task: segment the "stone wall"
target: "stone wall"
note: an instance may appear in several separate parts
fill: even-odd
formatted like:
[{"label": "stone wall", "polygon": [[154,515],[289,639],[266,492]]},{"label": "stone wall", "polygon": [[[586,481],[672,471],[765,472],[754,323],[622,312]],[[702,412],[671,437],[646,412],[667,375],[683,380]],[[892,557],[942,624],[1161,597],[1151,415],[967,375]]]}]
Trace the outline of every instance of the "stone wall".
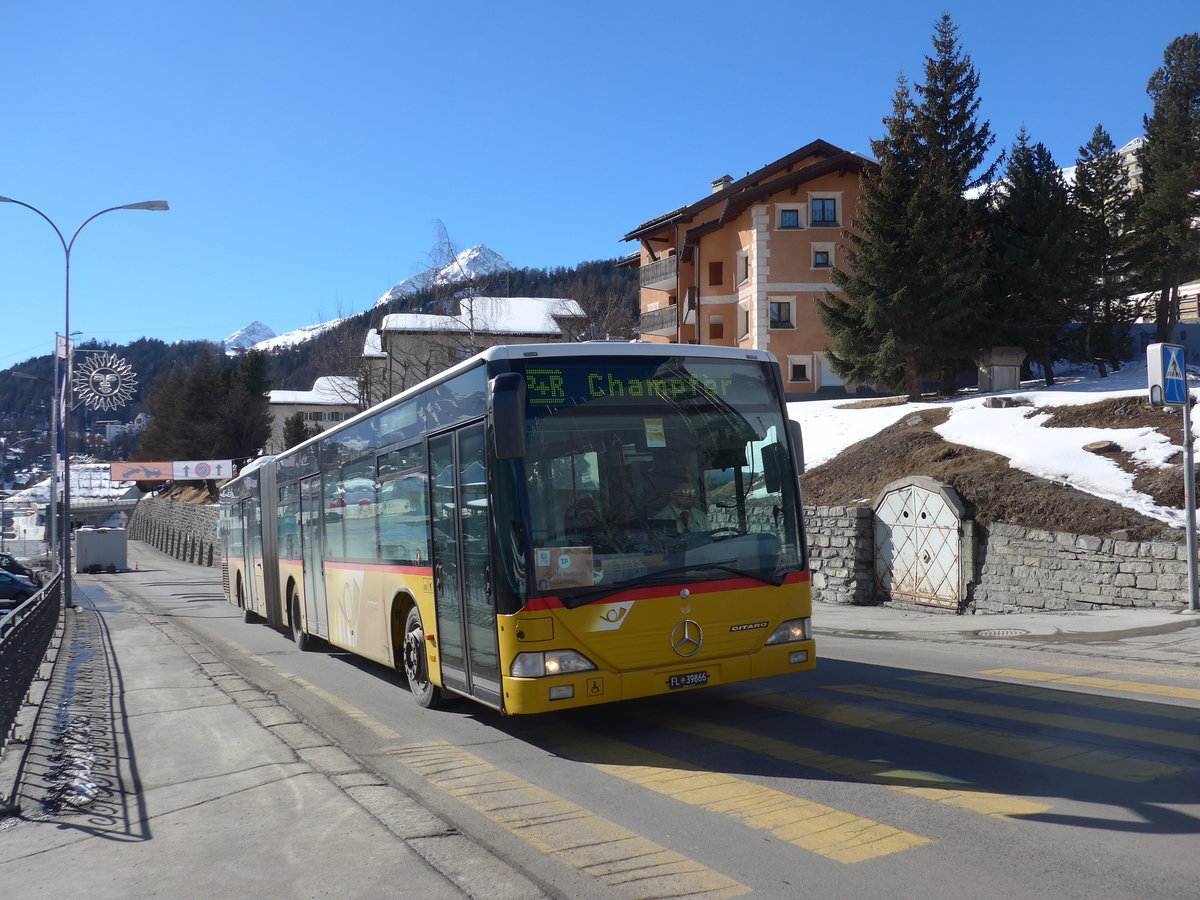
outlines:
[{"label": "stone wall", "polygon": [[[1183,608],[1187,602],[1187,545],[1168,541],[1133,542],[995,524],[973,527],[976,543],[963,554],[964,562],[974,570],[966,573],[967,609],[979,612],[1002,612],[1112,608]],[[831,603],[859,604],[874,603],[874,516],[870,507],[810,507],[805,509],[815,599]]]},{"label": "stone wall", "polygon": [[1055,610],[1146,607],[1181,608],[1187,603],[1187,552],[1185,543],[1161,542],[1133,542],[1023,528],[1011,525],[991,524],[979,546],[971,607],[980,612]]},{"label": "stone wall", "polygon": [[128,538],[142,541],[169,555],[189,563],[207,566],[220,566],[221,552],[217,540],[218,506],[181,503],[144,496],[138,503],[128,522]]},{"label": "stone wall", "polygon": [[872,603],[874,595],[874,547],[873,510],[869,507],[805,507],[805,522],[812,578],[813,598],[823,602],[861,605]]}]

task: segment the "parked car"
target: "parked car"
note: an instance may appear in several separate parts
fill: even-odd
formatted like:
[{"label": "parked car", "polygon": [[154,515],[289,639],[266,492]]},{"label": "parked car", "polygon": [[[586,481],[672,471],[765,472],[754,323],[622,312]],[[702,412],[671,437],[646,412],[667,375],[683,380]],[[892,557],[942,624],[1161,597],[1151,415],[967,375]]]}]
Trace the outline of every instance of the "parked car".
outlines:
[{"label": "parked car", "polygon": [[0,613],[6,613],[18,606],[37,592],[37,587],[27,578],[0,570]]},{"label": "parked car", "polygon": [[6,553],[0,553],[0,569],[12,574],[23,576],[36,585],[40,582],[36,573],[21,563],[14,557]]}]

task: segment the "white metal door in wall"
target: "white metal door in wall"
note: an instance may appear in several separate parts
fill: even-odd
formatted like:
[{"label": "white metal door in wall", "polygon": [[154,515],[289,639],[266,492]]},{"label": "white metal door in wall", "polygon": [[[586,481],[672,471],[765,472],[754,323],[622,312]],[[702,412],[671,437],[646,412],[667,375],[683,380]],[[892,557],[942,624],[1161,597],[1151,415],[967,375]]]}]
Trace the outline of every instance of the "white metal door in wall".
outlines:
[{"label": "white metal door in wall", "polygon": [[888,488],[875,507],[875,573],[877,594],[885,599],[958,610],[961,600],[961,522],[959,513],[938,489],[910,483]]}]

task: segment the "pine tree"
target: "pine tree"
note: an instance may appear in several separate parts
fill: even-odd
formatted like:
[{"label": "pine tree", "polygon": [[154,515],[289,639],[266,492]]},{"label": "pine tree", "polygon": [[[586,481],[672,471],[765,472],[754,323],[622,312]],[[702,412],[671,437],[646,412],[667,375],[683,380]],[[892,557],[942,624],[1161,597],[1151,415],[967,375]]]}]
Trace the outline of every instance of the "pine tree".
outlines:
[{"label": "pine tree", "polygon": [[829,292],[818,303],[818,315],[834,342],[831,367],[848,384],[878,385],[890,390],[909,389],[910,399],[920,399],[919,376],[922,364],[922,304],[913,301],[919,285],[910,264],[914,250],[910,238],[911,203],[918,178],[915,162],[915,139],[912,129],[912,100],[905,77],[900,76],[891,115],[883,120],[888,134],[870,145],[880,167],[864,174],[858,218],[847,235],[850,245],[846,253],[853,275],[835,268],[831,278],[842,293]]},{"label": "pine tree", "polygon": [[[926,58],[923,83],[915,86],[921,102],[914,103],[903,75],[899,80],[892,115],[884,120],[888,136],[871,144],[880,164],[879,172],[864,179],[862,210],[849,236],[853,274],[834,271],[833,277],[843,296],[828,294],[817,310],[835,343],[830,365],[846,379],[905,388],[911,401],[920,398],[922,377],[930,372],[941,375],[944,391],[952,391],[957,370],[974,356],[979,340],[976,333],[985,283],[986,236],[977,206],[964,197],[992,142],[988,123],[978,123],[978,77],[970,60],[959,51],[956,28],[947,14],[935,25],[934,55]],[[991,168],[981,178],[991,178]]]},{"label": "pine tree", "polygon": [[992,219],[991,242],[994,275],[988,315],[989,331],[1007,342],[1025,347],[1029,357],[1042,365],[1047,386],[1054,385],[1053,364],[1059,339],[1073,316],[1072,299],[1078,243],[1076,232],[1078,214],[1055,162],[1043,143],[1031,144],[1028,133],[1023,127],[1012,149]]},{"label": "pine tree", "polygon": [[1200,269],[1200,160],[1200,35],[1193,33],[1175,38],[1164,52],[1164,64],[1151,77],[1146,91],[1153,102],[1153,112],[1145,120],[1146,138],[1137,155],[1143,172],[1139,211],[1140,250],[1150,287],[1158,291],[1155,314],[1158,341],[1170,340],[1179,317],[1178,285]]},{"label": "pine tree", "polygon": [[1132,291],[1132,256],[1134,201],[1128,174],[1108,133],[1101,125],[1097,125],[1089,142],[1080,148],[1076,163],[1072,198],[1079,214],[1077,233],[1079,248],[1076,270],[1076,304],[1083,330],[1085,359],[1096,359],[1101,376],[1107,375],[1106,364],[1118,371],[1128,326],[1138,312],[1124,301]]},{"label": "pine tree", "polygon": [[320,433],[320,427],[314,424],[309,426],[305,424],[302,412],[296,412],[284,420],[282,435],[284,449],[289,449]]}]

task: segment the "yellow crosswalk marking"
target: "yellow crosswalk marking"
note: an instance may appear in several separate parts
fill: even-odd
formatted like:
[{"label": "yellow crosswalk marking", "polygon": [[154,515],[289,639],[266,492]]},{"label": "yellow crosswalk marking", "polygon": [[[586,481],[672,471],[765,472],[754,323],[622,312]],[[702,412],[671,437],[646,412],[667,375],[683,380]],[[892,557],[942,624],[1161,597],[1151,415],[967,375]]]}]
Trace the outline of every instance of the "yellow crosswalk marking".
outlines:
[{"label": "yellow crosswalk marking", "polygon": [[1030,723],[1074,731],[1132,740],[1200,752],[1200,735],[1191,735],[1165,730],[1060,713],[1045,712],[955,698],[933,697],[879,686],[861,685],[830,686],[831,690],[913,706],[925,707]]},{"label": "yellow crosswalk marking", "polygon": [[734,818],[750,828],[767,831],[778,839],[839,862],[856,863],[931,843],[930,839],[728,775],[707,771],[689,763],[602,736],[564,727],[547,729],[539,734],[561,753],[586,759],[594,768],[674,799]]},{"label": "yellow crosswalk marking", "polygon": [[513,776],[456,747],[440,742],[427,745],[396,746],[402,736],[361,710],[346,705],[343,700],[258,656],[253,659],[332,704],[389,745],[387,753],[410,769],[558,861],[610,887],[620,888],[622,896],[647,899],[680,896],[722,900],[751,892],[749,887],[560,797]]},{"label": "yellow crosswalk marking", "polygon": [[887,710],[822,702],[764,690],[747,693],[746,698],[757,705],[839,723],[996,756],[1002,756],[1085,773],[1111,779],[1137,783],[1151,781],[1185,771],[1181,767],[1104,751],[1067,748],[1057,742],[1001,733],[981,727],[970,727]]},{"label": "yellow crosswalk marking", "polygon": [[473,754],[444,742],[388,748],[390,756],[542,851],[612,887],[620,886],[623,895],[641,898],[696,896],[715,900],[748,893],[750,888],[530,783],[493,766]]},{"label": "yellow crosswalk marking", "polygon": [[838,756],[763,735],[678,715],[657,715],[652,719],[655,723],[711,741],[748,750],[808,768],[830,773],[863,783],[879,784],[897,792],[990,816],[1005,817],[1037,814],[1050,810],[1050,806],[1012,796],[972,789],[964,784],[930,773],[921,773],[892,769],[885,764]]},{"label": "yellow crosswalk marking", "polygon": [[1001,677],[1047,684],[1077,686],[1200,701],[1200,689],[1171,686],[1095,677],[1012,669],[996,669],[978,672],[979,675]]},{"label": "yellow crosswalk marking", "polygon": [[[967,689],[976,694],[985,693],[991,695],[1010,696],[1062,703],[1061,688],[1031,686],[1025,683],[1016,684],[959,676],[924,674],[904,677],[904,681],[955,688],[960,691]],[[1163,704],[1158,704],[1151,710],[1147,708],[1145,700],[1075,692],[1071,696],[1071,705],[1129,713],[1149,714],[1156,718],[1200,723],[1200,708]]]}]

